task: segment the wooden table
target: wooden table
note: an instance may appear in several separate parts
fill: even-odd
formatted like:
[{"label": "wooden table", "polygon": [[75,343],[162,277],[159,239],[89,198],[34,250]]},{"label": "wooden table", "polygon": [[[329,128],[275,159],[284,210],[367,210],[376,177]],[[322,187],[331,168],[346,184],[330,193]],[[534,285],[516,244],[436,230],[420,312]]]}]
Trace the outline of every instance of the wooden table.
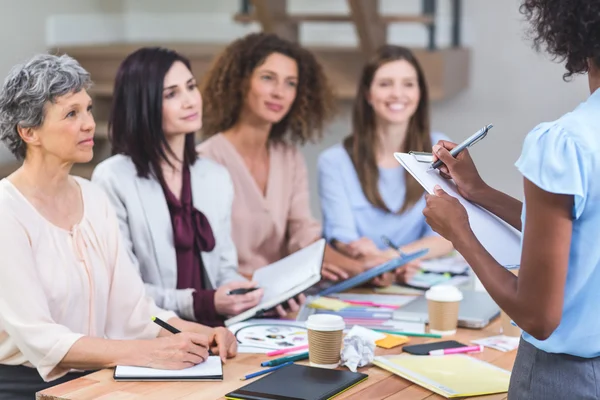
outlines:
[{"label": "wooden table", "polygon": [[[37,394],[37,399],[50,400],[119,400],[142,399],[146,400],[185,399],[200,399],[204,400],[223,399],[226,394],[254,380],[240,381],[241,377],[261,369],[260,362],[270,358],[263,354],[239,354],[236,358],[230,359],[224,367],[224,382],[115,382],[112,377],[113,370],[103,370],[46,390]],[[358,369],[369,376],[368,380],[335,398],[337,399],[374,400],[378,399],[397,400],[431,400],[444,398],[412,383],[375,366]],[[506,353],[486,348],[484,352],[472,356],[511,371],[517,351]],[[497,320],[482,330],[459,329],[455,336],[449,338],[468,344],[471,340],[500,334],[500,322]],[[477,397],[476,399],[494,400],[507,399],[507,393]],[[388,350],[377,348],[376,355],[399,354],[401,347]],[[411,345],[441,340],[435,338],[411,338]]]}]

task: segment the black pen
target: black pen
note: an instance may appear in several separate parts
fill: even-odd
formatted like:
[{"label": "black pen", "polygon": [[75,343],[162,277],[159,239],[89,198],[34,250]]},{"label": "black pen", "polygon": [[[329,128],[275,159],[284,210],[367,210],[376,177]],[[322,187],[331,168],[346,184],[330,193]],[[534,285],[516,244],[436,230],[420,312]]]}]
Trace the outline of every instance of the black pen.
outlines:
[{"label": "black pen", "polygon": [[[152,321],[154,322],[166,330],[174,334],[178,334],[182,332],[181,331],[164,321],[157,317],[152,317]],[[210,356],[214,355],[209,347],[208,352],[209,356]]]}]

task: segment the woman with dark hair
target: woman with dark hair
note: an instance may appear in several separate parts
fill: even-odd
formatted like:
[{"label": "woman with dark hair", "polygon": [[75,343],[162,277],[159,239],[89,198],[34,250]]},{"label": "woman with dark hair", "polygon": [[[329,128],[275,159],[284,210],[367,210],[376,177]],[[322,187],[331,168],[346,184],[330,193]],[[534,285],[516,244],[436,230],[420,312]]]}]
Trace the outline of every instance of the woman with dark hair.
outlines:
[{"label": "woman with dark hair", "polygon": [[221,325],[225,316],[232,316],[257,305],[262,296],[262,289],[240,295],[228,295],[231,290],[257,286],[237,273],[237,253],[231,238],[231,209],[233,190],[230,176],[225,168],[207,159],[196,157],[194,134],[202,126],[202,100],[188,60],[174,51],[162,48],[142,48],[128,56],[119,68],[116,78],[109,128],[114,156],[100,163],[95,169],[92,180],[104,187],[117,211],[121,229],[130,258],[139,269],[149,295],[163,308],[174,311],[183,318],[212,326]]},{"label": "woman with dark hair", "polygon": [[[89,181],[68,174],[74,163],[88,163],[93,157],[95,123],[92,114],[92,101],[86,90],[92,85],[89,74],[71,57],[44,54],[12,69],[0,90],[0,139],[24,165],[0,183],[0,252],[3,258],[0,268],[0,400],[34,399],[36,392],[80,376],[87,371],[123,365],[157,368],[180,369],[201,363],[207,358],[209,347],[224,360],[236,354],[237,343],[231,332],[223,328],[211,328],[177,318],[173,312],[161,309],[146,294],[142,280],[125,252],[116,215],[105,193]],[[175,336],[151,321],[152,315],[164,320],[183,332]]]},{"label": "woman with dark hair", "polygon": [[[319,158],[319,191],[326,239],[339,242],[352,257],[374,254],[389,258],[398,257],[398,253],[382,240],[383,235],[406,253],[428,247],[427,259],[448,254],[452,249],[451,244],[431,230],[422,214],[425,203],[423,187],[394,159],[393,152],[430,151],[432,143],[445,138],[442,134],[430,131],[428,90],[423,72],[417,60],[408,48],[391,45],[381,47],[363,69],[359,82],[353,110],[352,132],[343,142],[324,151]],[[398,269],[399,279],[406,280],[418,267],[418,261]]]},{"label": "woman with dark hair", "polygon": [[[309,203],[308,180],[305,162],[298,146],[310,141],[316,141],[321,135],[324,125],[333,116],[334,98],[322,69],[313,54],[298,45],[272,34],[258,33],[249,35],[230,44],[217,59],[205,77],[202,89],[205,116],[203,132],[208,139],[198,146],[199,153],[213,159],[226,167],[231,175],[234,183],[233,221],[236,226],[233,236],[238,252],[240,273],[250,277],[254,271],[310,244],[322,236],[321,226],[311,215]],[[361,272],[367,267],[382,262],[379,258],[367,258],[357,261],[347,258],[328,246],[325,253],[323,274],[331,279]]]},{"label": "woman with dark hair", "polygon": [[600,134],[600,1],[528,0],[522,3],[521,10],[532,24],[535,48],[545,47],[550,54],[566,62],[565,80],[575,74],[587,74],[591,96],[575,109],[556,120],[538,125],[526,136],[521,156],[515,164],[524,177],[524,204],[486,185],[479,175],[467,150],[454,158],[447,152],[456,145],[442,140],[432,150],[444,162],[439,174],[454,180],[462,196],[493,213],[523,233],[521,263],[518,277],[499,265],[481,245],[471,230],[466,212],[459,202],[437,187],[435,195],[429,196],[424,214],[434,230],[452,242],[473,268],[489,294],[523,331],[512,374],[508,398],[512,400],[597,399],[600,392],[600,321],[597,314],[600,301],[600,247],[597,243],[600,223]]}]

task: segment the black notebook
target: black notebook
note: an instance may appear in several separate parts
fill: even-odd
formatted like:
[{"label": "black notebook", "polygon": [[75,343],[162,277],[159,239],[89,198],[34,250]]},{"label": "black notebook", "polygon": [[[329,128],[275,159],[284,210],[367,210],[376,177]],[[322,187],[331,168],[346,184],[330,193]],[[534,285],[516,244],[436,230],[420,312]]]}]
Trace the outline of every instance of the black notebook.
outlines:
[{"label": "black notebook", "polygon": [[345,370],[325,369],[293,364],[275,371],[258,380],[227,394],[225,398],[233,400],[324,400],[332,398],[368,378],[368,375]]}]

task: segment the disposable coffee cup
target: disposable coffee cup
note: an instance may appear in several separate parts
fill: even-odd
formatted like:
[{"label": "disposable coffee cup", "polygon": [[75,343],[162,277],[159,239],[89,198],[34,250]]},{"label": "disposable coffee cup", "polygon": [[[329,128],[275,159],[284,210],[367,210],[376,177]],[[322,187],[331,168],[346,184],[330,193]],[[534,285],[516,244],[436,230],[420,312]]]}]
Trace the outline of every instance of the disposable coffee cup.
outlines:
[{"label": "disposable coffee cup", "polygon": [[462,292],[456,287],[448,285],[436,285],[429,289],[425,294],[428,304],[428,309],[429,329],[431,333],[438,334],[444,336],[456,334],[460,301],[463,299]]},{"label": "disposable coffee cup", "polygon": [[339,366],[343,334],[345,323],[342,317],[336,315],[326,314],[316,314],[308,317],[306,323],[306,327],[308,332],[309,352],[309,361],[311,366],[323,368],[335,368]]},{"label": "disposable coffee cup", "polygon": [[500,316],[501,320],[501,324],[502,334],[506,336],[515,337],[520,337],[522,332],[520,328],[514,324],[511,318],[502,310]]}]

